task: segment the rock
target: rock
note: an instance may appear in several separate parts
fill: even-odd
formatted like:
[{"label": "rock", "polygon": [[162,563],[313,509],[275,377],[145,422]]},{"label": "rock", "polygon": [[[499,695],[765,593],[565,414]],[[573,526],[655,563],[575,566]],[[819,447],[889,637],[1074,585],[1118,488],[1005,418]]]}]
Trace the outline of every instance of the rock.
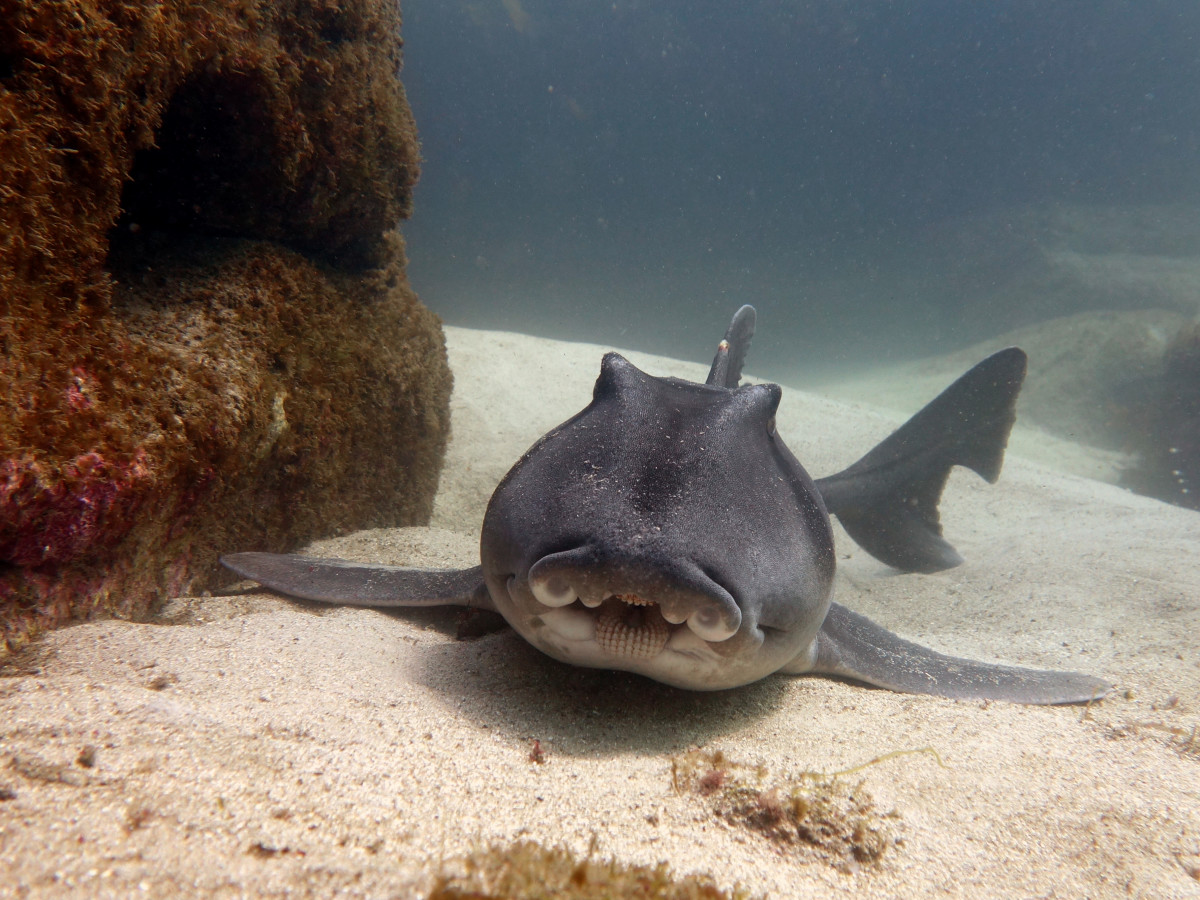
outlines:
[{"label": "rock", "polygon": [[439,320],[421,305],[405,280],[403,242],[393,228],[409,211],[419,165],[415,131],[399,78],[399,8],[394,0],[214,0],[168,4],[73,0],[40,3],[0,0],[0,277],[0,628],[9,649],[39,630],[99,612],[144,617],[166,596],[215,584],[217,553],[237,549],[290,549],[331,533],[427,522],[448,434],[450,377]]}]

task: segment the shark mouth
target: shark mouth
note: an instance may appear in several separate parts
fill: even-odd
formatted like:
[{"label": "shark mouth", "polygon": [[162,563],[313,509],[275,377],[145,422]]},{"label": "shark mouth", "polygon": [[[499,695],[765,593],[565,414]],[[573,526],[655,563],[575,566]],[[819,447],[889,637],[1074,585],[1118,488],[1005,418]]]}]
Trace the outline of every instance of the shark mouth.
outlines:
[{"label": "shark mouth", "polygon": [[529,586],[534,597],[545,610],[539,613],[539,619],[552,631],[571,642],[593,641],[605,655],[622,660],[648,660],[660,655],[675,634],[685,628],[706,642],[719,642],[727,640],[737,633],[737,626],[730,627],[716,607],[673,604],[664,609],[658,602],[630,592],[580,595],[565,578],[530,578]]}]

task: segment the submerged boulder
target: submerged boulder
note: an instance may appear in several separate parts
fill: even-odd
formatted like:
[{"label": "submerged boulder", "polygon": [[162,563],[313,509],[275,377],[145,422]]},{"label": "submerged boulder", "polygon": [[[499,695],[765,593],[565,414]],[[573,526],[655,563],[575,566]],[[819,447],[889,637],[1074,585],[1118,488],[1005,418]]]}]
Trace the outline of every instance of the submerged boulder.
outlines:
[{"label": "submerged boulder", "polygon": [[400,81],[399,9],[395,0],[208,0],[167,4],[124,0],[0,0],[0,444],[0,628],[10,649],[34,632],[100,611],[141,618],[164,596],[215,584],[218,553],[234,549],[290,549],[322,536],[373,526],[419,524],[428,520],[449,428],[450,378],[439,321],[418,302],[405,277],[403,241],[393,229],[408,214],[419,165],[415,131]]}]

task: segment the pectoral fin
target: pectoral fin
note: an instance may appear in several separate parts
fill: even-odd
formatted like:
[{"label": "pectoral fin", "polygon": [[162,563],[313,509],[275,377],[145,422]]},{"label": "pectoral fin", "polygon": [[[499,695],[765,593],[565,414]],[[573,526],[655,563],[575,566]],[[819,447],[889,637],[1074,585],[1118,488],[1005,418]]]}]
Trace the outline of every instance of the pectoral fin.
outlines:
[{"label": "pectoral fin", "polygon": [[228,554],[220,559],[222,565],[245,578],[253,580],[272,590],[294,597],[329,603],[375,607],[421,607],[453,605],[496,611],[484,582],[481,567],[458,570],[437,570],[356,563],[344,560],[257,552]]},{"label": "pectoral fin", "polygon": [[823,674],[839,676],[904,693],[928,694],[955,699],[987,699],[1037,705],[1080,703],[1100,699],[1111,690],[1111,684],[1082,673],[1039,670],[991,664],[944,655],[901,638],[863,616],[835,603],[831,606],[817,638],[816,651],[798,659],[782,671],[797,674]]}]

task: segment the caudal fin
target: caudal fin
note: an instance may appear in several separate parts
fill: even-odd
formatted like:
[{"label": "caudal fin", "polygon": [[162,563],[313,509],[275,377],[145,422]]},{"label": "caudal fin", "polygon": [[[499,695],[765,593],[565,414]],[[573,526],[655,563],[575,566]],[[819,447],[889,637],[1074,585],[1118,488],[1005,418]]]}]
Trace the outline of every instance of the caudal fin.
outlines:
[{"label": "caudal fin", "polygon": [[1015,419],[1015,403],[1026,373],[1027,357],[1023,351],[1014,347],[997,352],[972,368],[875,448],[843,472],[815,482],[830,513],[835,514],[851,537],[875,558],[902,571],[935,572],[961,564],[961,557],[942,536],[938,505],[951,468],[957,464],[973,470],[991,484],[998,480],[1009,435]]}]

